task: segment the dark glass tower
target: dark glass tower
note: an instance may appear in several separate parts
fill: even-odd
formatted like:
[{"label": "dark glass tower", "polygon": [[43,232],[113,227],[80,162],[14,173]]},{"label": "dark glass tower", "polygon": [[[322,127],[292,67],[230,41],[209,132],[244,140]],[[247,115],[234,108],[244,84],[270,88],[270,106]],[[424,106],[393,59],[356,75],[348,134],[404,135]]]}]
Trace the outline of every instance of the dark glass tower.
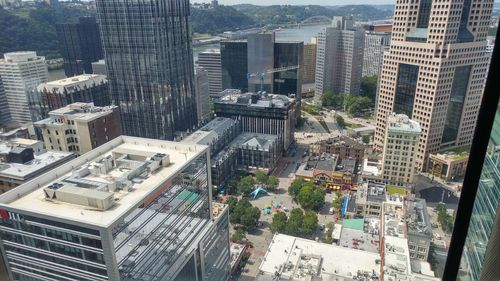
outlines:
[{"label": "dark glass tower", "polygon": [[237,41],[221,41],[221,58],[222,80],[222,90],[231,88],[235,89],[239,89],[244,92],[248,91],[248,82],[247,78],[248,68],[248,63],[247,42],[242,40]]},{"label": "dark glass tower", "polygon": [[142,1],[110,0],[97,0],[96,3],[101,31],[103,47],[105,51],[112,102],[120,106],[121,112],[122,127],[126,135],[172,140],[176,131],[183,131],[193,128],[197,121],[195,96],[193,83],[194,71],[191,43],[190,22],[190,6],[188,0],[156,0]]},{"label": "dark glass tower", "polygon": [[81,74],[84,72],[88,74],[93,73],[91,63],[103,58],[103,53],[99,31],[99,27],[96,21],[95,17],[80,17],[77,23],[71,23],[57,24],[56,28],[60,45],[60,51],[64,61],[64,67],[65,75],[69,77]]}]

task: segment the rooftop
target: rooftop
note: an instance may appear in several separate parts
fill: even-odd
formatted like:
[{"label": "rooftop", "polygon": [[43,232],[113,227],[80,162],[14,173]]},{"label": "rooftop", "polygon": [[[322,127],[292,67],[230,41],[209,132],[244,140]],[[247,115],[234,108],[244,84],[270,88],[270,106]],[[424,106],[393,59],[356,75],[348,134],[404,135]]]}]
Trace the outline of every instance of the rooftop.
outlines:
[{"label": "rooftop", "polygon": [[360,220],[360,225],[355,225],[355,227],[351,227],[349,223],[345,224],[345,220],[344,218],[342,229],[341,237],[339,245],[343,247],[362,250],[375,253],[379,253],[380,235],[380,220],[377,218],[367,218],[365,219],[354,219],[356,220],[355,224],[358,224],[358,220]]},{"label": "rooftop", "polygon": [[68,78],[52,81],[40,84],[37,88],[38,91],[42,91],[45,89],[51,92],[57,92],[62,94],[65,90],[70,92],[74,90],[79,90],[84,88],[91,87],[95,84],[107,83],[106,76],[102,75],[94,74],[83,74],[81,75],[75,76]]},{"label": "rooftop", "polygon": [[188,143],[192,143],[204,145],[210,145],[218,138],[224,135],[229,129],[237,124],[236,120],[229,118],[217,117],[184,139],[183,142]]},{"label": "rooftop", "polygon": [[419,198],[412,198],[407,200],[407,214],[408,234],[423,236],[427,236],[432,238],[432,228],[427,209],[426,200]]},{"label": "rooftop", "polygon": [[392,113],[388,115],[387,120],[388,125],[387,127],[390,132],[395,132],[408,133],[419,134],[421,133],[421,129],[419,123],[410,119],[409,119],[408,115]]},{"label": "rooftop", "polygon": [[372,160],[365,158],[363,161],[363,170],[362,174],[365,175],[369,176],[373,176],[377,177],[381,175],[381,168],[380,170],[381,164],[382,166],[381,160]]},{"label": "rooftop", "polygon": [[[7,210],[16,210],[50,216],[95,226],[108,227],[133,210],[157,191],[166,182],[172,179],[193,160],[207,150],[206,146],[123,136],[121,136],[63,165],[55,172],[47,173],[0,196],[0,206]],[[99,197],[104,200],[94,205],[84,200],[90,197]]]},{"label": "rooftop", "polygon": [[406,237],[406,225],[404,209],[403,204],[394,204],[393,202],[383,203],[383,214],[382,216],[384,237],[392,236],[393,237],[398,237],[402,238]]},{"label": "rooftop", "polygon": [[363,203],[367,201],[376,202],[384,202],[386,199],[386,188],[384,184],[382,184],[371,182],[366,182],[368,183],[364,183],[360,186],[358,186],[357,195],[357,199],[359,203]]},{"label": "rooftop", "polygon": [[369,281],[380,279],[380,254],[341,247],[339,246],[321,243],[314,241],[281,234],[276,234],[273,239],[263,260],[259,268],[263,275],[258,275],[256,280],[274,280],[269,278],[277,275],[281,276],[283,280],[293,280],[302,281],[311,280],[319,276],[324,280],[335,280],[335,278],[344,278]]},{"label": "rooftop", "polygon": [[289,106],[295,100],[282,95],[270,94],[246,93],[243,94],[234,92],[235,93],[229,93],[223,96],[216,101],[216,103],[228,104],[232,104],[245,106],[257,108],[288,108]]},{"label": "rooftop", "polygon": [[70,104],[64,107],[49,112],[49,118],[38,121],[33,124],[40,126],[47,125],[65,125],[64,119],[68,119],[73,120],[77,122],[89,122],[98,118],[105,116],[118,109],[118,107],[113,105],[109,106],[101,107],[96,106],[92,103],[88,103],[76,102],[77,103]]},{"label": "rooftop", "polygon": [[0,177],[4,177],[23,181],[31,178],[44,170],[48,169],[69,160],[74,157],[74,154],[70,152],[56,151],[32,151],[33,158],[26,162],[20,163],[9,161],[9,154],[14,153],[18,153],[27,148],[32,148],[36,146],[40,143],[40,147],[44,146],[38,141],[27,139],[14,138],[8,141],[4,141],[0,142]]},{"label": "rooftop", "polygon": [[244,148],[252,149],[265,150],[269,150],[273,144],[277,143],[279,137],[276,135],[265,134],[253,133],[245,132],[247,133],[242,133],[235,138],[229,145],[230,147],[233,146]]}]

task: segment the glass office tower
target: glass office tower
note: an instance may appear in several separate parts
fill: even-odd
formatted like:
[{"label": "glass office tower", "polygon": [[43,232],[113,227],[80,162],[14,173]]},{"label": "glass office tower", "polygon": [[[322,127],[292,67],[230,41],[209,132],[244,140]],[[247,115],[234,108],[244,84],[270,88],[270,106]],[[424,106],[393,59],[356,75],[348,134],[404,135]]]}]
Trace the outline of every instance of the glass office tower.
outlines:
[{"label": "glass office tower", "polygon": [[193,85],[194,71],[191,43],[190,20],[190,6],[188,0],[173,0],[167,1],[151,0],[143,1],[100,0],[96,1],[103,46],[105,52],[112,102],[120,106],[123,134],[158,139],[173,139],[175,131],[184,131],[192,128],[197,122],[195,94]]},{"label": "glass office tower", "polygon": [[499,204],[500,202],[500,107],[497,111],[490,137],[490,141],[484,163],[475,201],[463,254],[462,259],[463,268],[465,276],[461,276],[461,280],[492,280],[493,276],[487,275],[492,267],[499,266],[489,263],[488,257],[492,257],[498,250],[498,246],[500,242],[499,232],[500,222]]}]

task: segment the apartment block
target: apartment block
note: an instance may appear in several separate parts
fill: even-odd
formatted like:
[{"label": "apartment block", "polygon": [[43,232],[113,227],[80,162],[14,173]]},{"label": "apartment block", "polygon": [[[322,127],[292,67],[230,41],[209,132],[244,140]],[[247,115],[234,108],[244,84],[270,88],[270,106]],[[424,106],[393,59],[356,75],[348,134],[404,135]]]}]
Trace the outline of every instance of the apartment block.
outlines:
[{"label": "apartment block", "polygon": [[210,280],[218,281],[229,280],[230,265],[228,208],[214,207],[211,203],[211,188],[209,166],[209,150],[207,146],[121,136],[60,167],[56,173],[45,173],[34,181],[22,185],[14,192],[9,192],[0,196],[0,206],[3,219],[0,223],[1,247],[11,280],[36,279],[71,279],[95,281],[142,280]]},{"label": "apartment block", "polygon": [[29,94],[41,83],[47,82],[48,78],[48,72],[45,58],[41,56],[37,56],[36,52],[13,52],[4,54],[4,59],[0,60],[0,77],[2,81],[5,92],[5,96],[7,100],[11,120],[20,124],[27,124],[32,122],[29,106]]},{"label": "apartment block", "polygon": [[47,149],[54,150],[74,152],[76,154],[81,155],[121,135],[122,133],[120,123],[120,112],[117,106],[98,107],[90,103],[74,103],[65,107],[49,112],[49,118],[38,121],[34,123],[35,127],[40,129]]},{"label": "apartment block", "polygon": [[375,76],[379,77],[382,66],[384,52],[389,49],[390,44],[391,32],[377,32],[367,31],[365,35],[362,76]]},{"label": "apartment block", "polygon": [[210,95],[215,95],[223,90],[222,83],[221,54],[219,50],[207,50],[198,54],[198,65],[203,68],[207,71],[208,79],[208,86]]},{"label": "apartment block", "polygon": [[420,124],[422,132],[417,149],[417,170],[424,170],[429,154],[437,152],[444,148],[471,144],[483,90],[484,78],[488,70],[487,35],[494,1],[469,0],[460,2],[450,0],[438,1],[419,0],[413,2],[397,0],[395,10],[390,49],[385,54],[380,80],[377,109],[377,126],[374,140],[376,148],[383,149],[384,137],[387,125],[387,114],[394,112],[406,115]]},{"label": "apartment block", "polygon": [[301,69],[302,73],[302,83],[306,84],[307,83],[314,83],[315,79],[316,64],[317,48],[317,40],[318,39],[314,38],[311,43],[304,44],[303,51],[304,51],[303,58],[303,64]]},{"label": "apartment block", "polygon": [[420,136],[422,132],[419,124],[415,121],[410,119],[406,115],[393,113],[387,116],[387,125],[384,140],[384,145],[382,163],[382,176],[387,183],[394,185],[407,185],[413,183],[414,176],[416,172],[415,165],[418,145]]},{"label": "apartment block", "polygon": [[83,74],[67,78],[43,83],[37,86],[35,90],[30,95],[30,108],[33,120],[36,121],[47,118],[50,111],[59,109],[75,102],[92,103],[96,106],[106,106],[111,105],[111,101],[109,93],[108,81],[104,75],[88,74]]},{"label": "apartment block", "polygon": [[430,245],[433,238],[431,221],[428,214],[426,202],[424,199],[416,198],[409,198],[406,203],[407,212],[406,213],[408,230],[407,234],[410,257],[413,260],[427,261],[428,258]]},{"label": "apartment block", "polygon": [[352,17],[336,17],[333,18],[332,27],[327,27],[318,35],[315,80],[315,94],[314,99],[315,103],[320,103],[322,94],[328,91],[336,93],[343,93],[355,95],[359,94],[360,88],[360,81],[362,76],[363,60],[363,51],[365,39],[365,32],[362,28],[354,27]]}]

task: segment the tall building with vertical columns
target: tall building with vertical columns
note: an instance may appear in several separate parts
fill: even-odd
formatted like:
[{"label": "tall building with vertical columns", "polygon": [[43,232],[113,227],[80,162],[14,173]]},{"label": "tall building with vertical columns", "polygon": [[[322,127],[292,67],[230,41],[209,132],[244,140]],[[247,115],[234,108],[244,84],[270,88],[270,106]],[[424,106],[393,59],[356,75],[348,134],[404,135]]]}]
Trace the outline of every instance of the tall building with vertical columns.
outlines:
[{"label": "tall building with vertical columns", "polygon": [[45,58],[41,56],[37,56],[36,52],[27,51],[25,52],[20,52],[4,53],[4,59],[0,60],[0,75],[3,85],[8,106],[10,113],[10,117],[12,121],[22,124],[31,123],[32,120],[29,108],[28,95],[32,91],[41,83],[47,82],[48,78],[48,72]]},{"label": "tall building with vertical columns", "polygon": [[367,31],[365,35],[362,76],[375,76],[379,77],[383,61],[383,53],[389,49],[390,43],[391,33],[385,32],[379,32]]},{"label": "tall building with vertical columns", "polygon": [[397,0],[395,10],[390,49],[385,53],[378,95],[377,114],[377,123],[375,137],[375,147],[382,150],[387,122],[387,115],[392,112],[405,114],[420,124],[422,131],[417,151],[417,168],[423,170],[429,154],[436,152],[443,148],[469,144],[472,139],[482,94],[484,78],[487,71],[488,59],[485,54],[487,34],[494,0],[467,0],[458,2],[450,0]]},{"label": "tall building with vertical columns", "polygon": [[221,58],[221,54],[219,50],[207,50],[198,54],[198,65],[206,70],[208,77],[208,86],[210,95],[216,95],[222,91],[222,77]]},{"label": "tall building with vertical columns", "polygon": [[97,0],[96,4],[107,70],[112,103],[120,107],[122,127],[126,135],[168,140],[172,140],[176,133],[192,129],[197,122],[195,94],[193,81],[194,77],[194,69],[191,42],[190,17],[190,7],[189,0],[175,0],[163,1],[157,0],[141,1]]},{"label": "tall building with vertical columns", "polygon": [[406,115],[392,113],[387,116],[387,125],[384,137],[384,144],[382,166],[382,175],[385,181],[392,185],[404,185],[411,184],[413,181],[415,173],[415,157],[421,131],[421,129],[418,123],[410,119]]}]

